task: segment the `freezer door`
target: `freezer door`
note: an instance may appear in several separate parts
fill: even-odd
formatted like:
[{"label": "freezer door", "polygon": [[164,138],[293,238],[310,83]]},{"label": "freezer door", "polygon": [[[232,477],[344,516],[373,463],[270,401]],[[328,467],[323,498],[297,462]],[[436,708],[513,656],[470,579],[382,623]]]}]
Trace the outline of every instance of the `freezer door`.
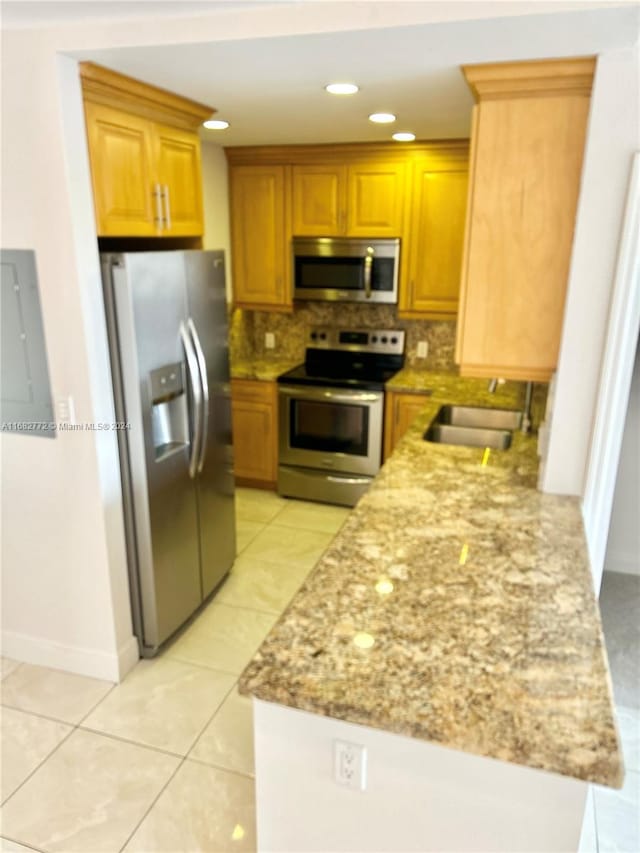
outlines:
[{"label": "freezer door", "polygon": [[234,489],[228,334],[224,255],[222,251],[195,252],[185,252],[185,259],[190,327],[195,347],[201,362],[204,394],[208,399],[203,425],[203,438],[199,455],[197,484],[203,593],[205,597],[216,588],[232,566],[236,554]]},{"label": "freezer door", "polygon": [[184,262],[180,253],[128,253],[110,262],[117,330],[122,407],[128,424],[123,476],[128,542],[134,616],[143,654],[150,655],[187,620],[202,600],[199,560],[197,497],[194,478],[188,473],[194,453],[191,415],[194,392],[199,390],[195,355],[188,335]]}]

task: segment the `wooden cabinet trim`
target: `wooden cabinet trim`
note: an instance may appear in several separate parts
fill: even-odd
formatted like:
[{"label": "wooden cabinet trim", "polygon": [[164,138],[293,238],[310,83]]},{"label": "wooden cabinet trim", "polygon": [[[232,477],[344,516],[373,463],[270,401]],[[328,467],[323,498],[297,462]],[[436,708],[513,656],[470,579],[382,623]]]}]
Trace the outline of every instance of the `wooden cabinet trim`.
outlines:
[{"label": "wooden cabinet trim", "polygon": [[224,149],[229,165],[256,165],[260,164],[283,165],[324,165],[374,162],[405,163],[417,157],[432,157],[434,170],[440,165],[444,168],[451,168],[451,163],[456,159],[465,164],[468,158],[469,140],[465,139],[423,141],[412,143],[360,143],[325,145],[256,146],[228,147]]},{"label": "wooden cabinet trim", "polygon": [[103,104],[159,122],[164,122],[175,126],[193,130],[214,114],[215,110],[211,107],[132,78],[91,62],[80,62],[79,68],[84,99]]},{"label": "wooden cabinet trim", "polygon": [[596,64],[596,56],[565,59],[509,62],[462,66],[462,71],[477,101],[501,98],[579,95],[590,96]]}]

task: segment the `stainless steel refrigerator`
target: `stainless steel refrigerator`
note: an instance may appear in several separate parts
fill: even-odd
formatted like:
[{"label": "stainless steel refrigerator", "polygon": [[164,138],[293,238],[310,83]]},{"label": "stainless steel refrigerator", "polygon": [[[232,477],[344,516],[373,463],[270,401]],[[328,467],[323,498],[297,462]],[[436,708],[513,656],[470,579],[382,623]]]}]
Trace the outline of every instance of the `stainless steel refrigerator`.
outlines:
[{"label": "stainless steel refrigerator", "polygon": [[104,253],[101,259],[116,411],[124,508],[134,629],[143,656],[151,656],[181,626],[222,581],[235,559],[235,515],[224,253],[220,251],[171,251],[157,252]]}]

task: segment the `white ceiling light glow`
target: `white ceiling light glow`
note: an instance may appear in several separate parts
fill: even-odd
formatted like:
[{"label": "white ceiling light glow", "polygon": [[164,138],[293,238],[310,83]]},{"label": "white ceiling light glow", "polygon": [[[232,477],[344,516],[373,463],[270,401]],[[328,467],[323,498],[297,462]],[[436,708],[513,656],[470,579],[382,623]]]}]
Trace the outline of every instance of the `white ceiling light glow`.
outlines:
[{"label": "white ceiling light glow", "polygon": [[350,83],[332,83],[325,86],[325,90],[329,93],[337,95],[349,95],[354,94],[359,91],[359,87],[357,85]]},{"label": "white ceiling light glow", "polygon": [[369,120],[375,123],[379,123],[383,124],[395,122],[396,116],[392,114],[388,113],[374,113],[369,116]]},{"label": "white ceiling light glow", "polygon": [[397,132],[392,135],[392,138],[396,141],[403,142],[407,142],[414,141],[416,137],[414,133],[408,132]]},{"label": "white ceiling light glow", "polygon": [[216,120],[208,120],[203,122],[203,126],[207,129],[212,130],[221,130],[225,129],[229,127],[229,122],[222,120],[218,119]]}]

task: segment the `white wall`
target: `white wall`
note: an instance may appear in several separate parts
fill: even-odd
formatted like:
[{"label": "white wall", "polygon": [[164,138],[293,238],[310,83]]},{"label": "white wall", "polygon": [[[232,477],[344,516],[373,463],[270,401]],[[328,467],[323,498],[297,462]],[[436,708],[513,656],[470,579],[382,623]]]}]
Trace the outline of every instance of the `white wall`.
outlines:
[{"label": "white wall", "polygon": [[[137,647],[131,631],[116,445],[112,433],[60,431],[55,440],[2,434],[2,651],[10,657],[116,680],[137,660]],[[104,333],[93,335],[90,327],[104,327],[86,148],[82,141],[84,131],[81,94],[75,62],[50,52],[40,53],[36,39],[3,39],[2,74],[3,246],[35,249],[52,387],[55,397],[73,396],[77,423],[113,422],[108,358]]]},{"label": "white wall", "polygon": [[605,562],[605,571],[615,571],[640,575],[640,520],[638,516],[640,505],[640,347],[638,345],[618,469]]},{"label": "white wall", "polygon": [[225,250],[226,272],[227,300],[229,303],[232,297],[231,282],[232,271],[231,262],[230,229],[227,162],[222,146],[211,142],[202,142],[202,167],[205,231],[203,242],[203,249],[221,249]]},{"label": "white wall", "polygon": [[640,105],[638,48],[610,52],[599,55],[592,95],[590,116],[567,297],[562,341],[556,379],[550,438],[541,478],[543,491],[561,494],[583,495],[587,468],[620,234],[633,155],[640,146]]}]

